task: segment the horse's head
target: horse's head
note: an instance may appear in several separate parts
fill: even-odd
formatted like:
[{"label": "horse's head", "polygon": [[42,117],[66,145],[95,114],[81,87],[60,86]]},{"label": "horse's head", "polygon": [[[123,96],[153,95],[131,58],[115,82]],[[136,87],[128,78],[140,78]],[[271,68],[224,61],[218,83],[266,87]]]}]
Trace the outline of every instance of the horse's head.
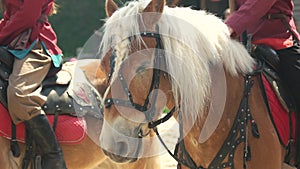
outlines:
[{"label": "horse's head", "polygon": [[[108,75],[108,80],[109,86],[105,94],[105,106],[104,113],[105,121],[100,138],[101,145],[105,153],[112,159],[117,162],[132,162],[142,155],[149,154],[149,152],[143,152],[145,146],[149,146],[143,137],[149,134],[150,130],[148,127],[148,123],[156,120],[162,112],[166,106],[170,106],[169,100],[172,96],[170,91],[169,79],[164,72],[165,64],[162,49],[163,48],[159,34],[155,33],[155,25],[164,7],[164,1],[158,0],[153,0],[139,12],[140,16],[118,16],[123,12],[128,14],[134,10],[141,10],[139,9],[130,9],[130,4],[124,9],[118,9],[117,5],[111,0],[106,0],[106,12],[109,17],[104,34],[104,40],[108,37],[114,41],[112,46],[108,47],[101,64],[102,68]],[[126,31],[126,21],[131,22],[127,17],[134,17],[139,30],[129,35],[124,35],[122,31]],[[150,13],[154,13],[147,16],[142,14]]]},{"label": "horse's head", "polygon": [[[189,8],[170,8],[164,5],[164,0],[132,1],[120,9],[112,0],[106,0],[106,12],[109,17],[104,26],[104,32],[101,44],[101,55],[104,55],[101,65],[108,78],[108,87],[104,96],[105,104],[104,117],[105,121],[100,138],[100,142],[107,155],[116,161],[121,162],[132,161],[145,153],[143,146],[147,140],[142,136],[147,135],[152,125],[159,117],[160,112],[166,107],[170,109],[175,108],[179,115],[182,115],[184,132],[187,133],[197,119],[203,120],[207,114],[212,94],[212,87],[211,69],[215,69],[216,65],[221,65],[234,74],[239,70],[246,72],[251,69],[252,59],[239,43],[230,39],[228,29],[222,20],[204,11],[194,11]],[[236,50],[233,48],[242,48]],[[246,55],[245,57],[236,57]]]}]

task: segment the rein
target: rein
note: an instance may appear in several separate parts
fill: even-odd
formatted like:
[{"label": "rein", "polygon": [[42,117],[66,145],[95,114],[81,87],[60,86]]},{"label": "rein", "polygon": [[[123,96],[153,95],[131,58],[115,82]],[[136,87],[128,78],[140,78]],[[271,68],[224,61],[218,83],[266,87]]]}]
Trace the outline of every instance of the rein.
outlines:
[{"label": "rein", "polygon": [[[254,81],[250,79],[252,75],[246,75],[244,78],[244,93],[236,116],[231,129],[228,135],[220,149],[216,155],[207,168],[205,168],[202,166],[198,166],[194,161],[186,149],[184,142],[182,112],[178,112],[179,122],[179,136],[178,141],[179,141],[176,145],[174,153],[171,152],[161,137],[156,127],[152,128],[156,133],[160,141],[169,154],[171,156],[178,162],[177,169],[181,169],[182,164],[183,165],[191,169],[210,169],[225,168],[229,167],[233,169],[235,168],[234,163],[234,158],[237,147],[242,143],[244,143],[243,169],[247,168],[246,162],[251,160],[251,154],[250,147],[248,143],[248,130],[249,132],[248,124],[250,123],[252,134],[254,138],[259,138],[260,136],[257,125],[250,111],[248,100]],[[163,118],[166,118],[173,115],[175,108],[174,108]],[[225,161],[227,157],[227,161],[223,162]]]},{"label": "rein", "polygon": [[[154,131],[162,144],[169,154],[173,158],[178,162],[178,169],[183,165],[191,169],[206,169],[224,168],[229,167],[234,169],[234,156],[238,146],[242,143],[244,143],[244,153],[243,160],[245,169],[247,168],[247,161],[251,160],[250,146],[248,144],[248,127],[250,122],[252,134],[256,139],[260,137],[257,125],[250,111],[248,100],[249,95],[254,82],[252,79],[250,81],[251,75],[246,75],[244,78],[244,93],[236,116],[231,129],[223,144],[215,157],[207,168],[205,168],[196,164],[185,147],[184,141],[182,112],[178,110],[179,124],[179,134],[178,142],[176,145],[174,153],[171,152],[160,135],[157,129],[157,126],[169,120],[177,109],[175,106],[161,119],[154,121],[153,120],[155,113],[155,104],[151,104],[156,102],[157,96],[157,92],[154,93],[150,102],[150,95],[151,91],[159,88],[160,79],[160,75],[162,71],[162,66],[165,61],[163,55],[160,54],[158,50],[163,49],[161,42],[160,35],[156,33],[142,32],[141,36],[151,37],[155,38],[157,43],[155,51],[155,55],[154,64],[155,68],[153,71],[152,81],[147,96],[143,105],[138,104],[134,102],[131,93],[125,80],[121,72],[122,68],[122,64],[118,74],[118,78],[121,82],[124,92],[127,93],[128,100],[124,100],[115,98],[108,98],[104,100],[105,108],[110,108],[113,104],[136,109],[144,113],[148,122],[148,128]],[[115,64],[114,60],[116,56],[113,51],[110,62],[111,70],[108,76],[110,82],[110,79],[113,73]],[[144,134],[139,130],[138,136],[141,138],[147,136],[149,133]],[[228,160],[225,163],[224,160]],[[148,107],[150,103],[150,107]]]},{"label": "rein", "polygon": [[[154,89],[159,89],[160,79],[160,75],[162,68],[163,58],[164,58],[160,52],[161,48],[163,50],[161,42],[160,35],[155,33],[144,32],[140,34],[142,36],[155,38],[157,43],[155,50],[154,67],[151,85],[149,89],[148,93],[143,105],[138,104],[134,102],[130,91],[128,85],[124,79],[122,72],[121,73],[123,64],[118,73],[118,78],[122,84],[123,90],[127,95],[128,96],[128,100],[124,100],[116,98],[106,98],[104,102],[105,108],[109,108],[110,107],[114,104],[114,105],[118,105],[126,107],[133,108],[144,113],[147,121],[152,121],[153,118],[155,114],[155,104],[150,104],[155,102],[157,98],[158,91]],[[111,78],[113,72],[114,66],[114,61],[111,60],[111,73],[109,74],[109,78]],[[152,97],[150,103],[150,95],[153,90],[155,90]],[[113,52],[112,57],[115,58],[115,52]]]}]

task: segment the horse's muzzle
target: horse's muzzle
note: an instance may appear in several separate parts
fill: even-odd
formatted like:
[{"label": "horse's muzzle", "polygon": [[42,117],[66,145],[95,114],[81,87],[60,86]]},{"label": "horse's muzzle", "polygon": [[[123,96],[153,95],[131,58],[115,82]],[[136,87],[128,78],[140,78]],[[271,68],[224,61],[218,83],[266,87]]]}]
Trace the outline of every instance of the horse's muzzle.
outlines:
[{"label": "horse's muzzle", "polygon": [[112,153],[103,149],[102,149],[105,154],[106,155],[112,160],[118,163],[129,163],[134,162],[138,159],[137,158],[127,157],[123,157],[123,156]]}]

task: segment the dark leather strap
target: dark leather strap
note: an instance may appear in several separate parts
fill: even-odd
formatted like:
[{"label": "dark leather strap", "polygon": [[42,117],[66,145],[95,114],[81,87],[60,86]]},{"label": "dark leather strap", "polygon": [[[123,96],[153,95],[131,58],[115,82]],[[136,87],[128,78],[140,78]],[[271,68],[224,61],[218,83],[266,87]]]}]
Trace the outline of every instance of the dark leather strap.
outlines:
[{"label": "dark leather strap", "polygon": [[12,130],[11,135],[11,141],[10,148],[12,153],[14,157],[19,157],[21,153],[21,152],[18,142],[16,138],[16,126],[12,121],[11,125],[12,129],[11,127]]},{"label": "dark leather strap", "polygon": [[12,54],[7,51],[7,49],[0,47],[0,62],[4,64],[8,67],[10,67],[8,68],[12,67],[14,60],[14,58]]},{"label": "dark leather strap", "polygon": [[298,43],[299,43],[299,40],[297,35],[295,31],[293,30],[292,29],[290,25],[287,20],[289,19],[287,18],[291,17],[284,14],[280,13],[278,14],[268,14],[263,17],[263,18],[268,19],[281,19],[281,20],[286,27],[289,31],[293,37],[294,40]]}]

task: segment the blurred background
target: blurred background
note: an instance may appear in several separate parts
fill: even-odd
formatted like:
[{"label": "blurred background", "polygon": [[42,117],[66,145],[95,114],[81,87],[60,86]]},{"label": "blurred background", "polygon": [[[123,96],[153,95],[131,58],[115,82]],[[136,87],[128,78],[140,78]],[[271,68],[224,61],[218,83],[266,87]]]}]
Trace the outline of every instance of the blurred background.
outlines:
[{"label": "blurred background", "polygon": [[76,57],[78,48],[84,45],[84,44],[92,34],[102,26],[104,22],[102,20],[105,16],[105,12],[104,8],[105,0],[86,0],[82,1],[70,0],[56,0],[56,2],[59,6],[57,14],[48,18],[52,24],[53,28],[56,32],[58,37],[58,43],[60,47],[63,51],[65,57]]},{"label": "blurred background", "polygon": [[[62,49],[64,53],[65,57],[76,57],[80,48],[84,45],[91,35],[103,25],[103,19],[106,17],[104,8],[105,0],[87,0],[83,1],[67,0],[56,0],[59,6],[59,10],[58,14],[50,17],[49,19],[53,26],[58,36],[58,44]],[[204,9],[215,14],[223,19],[224,19],[225,10],[228,8],[228,0],[167,0],[167,5],[172,6],[188,6],[192,8],[197,10]],[[295,8],[295,20],[300,24],[300,0],[294,0]],[[120,6],[126,3],[127,0],[114,0]]]}]

